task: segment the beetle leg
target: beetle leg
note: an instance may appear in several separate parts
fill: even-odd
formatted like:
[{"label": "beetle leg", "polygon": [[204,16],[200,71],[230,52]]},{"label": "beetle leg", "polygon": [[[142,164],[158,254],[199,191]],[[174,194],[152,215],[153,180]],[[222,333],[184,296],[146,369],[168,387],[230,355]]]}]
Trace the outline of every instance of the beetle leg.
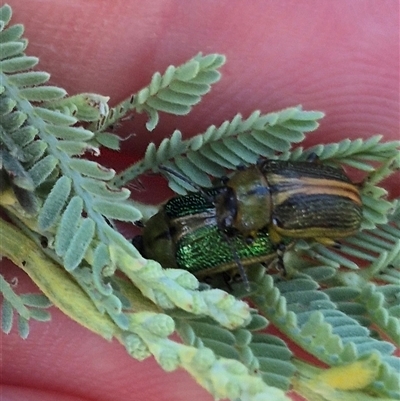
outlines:
[{"label": "beetle leg", "polygon": [[222,176],[221,178],[220,176],[220,181],[222,185],[226,185],[228,183],[229,179],[227,176]]},{"label": "beetle leg", "polygon": [[341,245],[340,242],[337,241],[333,239],[326,237],[319,237],[314,240],[323,245],[330,246],[339,249]]},{"label": "beetle leg", "polygon": [[247,291],[250,291],[250,286],[246,272],[237,252],[231,240],[231,239],[226,233],[222,232],[225,239],[231,250],[234,261],[238,267],[239,273],[243,281],[245,287]]},{"label": "beetle leg", "polygon": [[277,258],[277,264],[276,266],[278,271],[282,273],[282,277],[283,275],[285,277],[287,273],[285,268],[283,258],[286,248],[285,244],[282,242],[281,242],[276,246]]},{"label": "beetle leg", "polygon": [[320,160],[318,155],[314,152],[313,152],[308,155],[306,160],[308,161],[306,162],[315,163],[320,163]]},{"label": "beetle leg", "polygon": [[272,243],[279,245],[281,242],[282,244],[282,238],[278,232],[278,231],[273,227],[278,225],[276,219],[273,219],[272,221],[272,225],[270,226],[268,231],[269,231],[270,238]]},{"label": "beetle leg", "polygon": [[143,248],[144,250],[143,241],[143,236],[141,235],[135,235],[137,236],[133,237],[131,241],[134,247],[143,255]]},{"label": "beetle leg", "polygon": [[225,284],[226,285],[229,292],[232,292],[233,290],[231,283],[233,281],[231,276],[226,272],[222,272],[222,278]]},{"label": "beetle leg", "polygon": [[256,237],[256,233],[254,234],[252,233],[245,237],[246,244],[251,245],[254,241]]},{"label": "beetle leg", "polygon": [[264,161],[269,160],[264,157],[259,157],[256,162],[256,165],[259,167],[261,167]]},{"label": "beetle leg", "polygon": [[229,187],[224,187],[226,188],[221,188],[220,192],[215,198],[216,209],[217,217],[217,224],[219,229],[224,232],[229,236],[233,236],[232,231],[228,230],[233,227],[234,223],[237,213],[237,200],[234,191]]}]

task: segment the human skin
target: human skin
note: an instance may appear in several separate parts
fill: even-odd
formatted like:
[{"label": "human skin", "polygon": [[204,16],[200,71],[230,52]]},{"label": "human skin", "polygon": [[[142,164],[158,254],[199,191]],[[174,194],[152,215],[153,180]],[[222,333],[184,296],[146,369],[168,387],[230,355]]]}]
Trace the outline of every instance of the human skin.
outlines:
[{"label": "human skin", "polygon": [[[188,137],[204,131],[211,123],[216,125],[240,112],[246,116],[256,109],[268,112],[299,104],[306,110],[323,110],[326,114],[319,130],[306,140],[306,145],[383,134],[386,140],[399,139],[399,4],[396,0],[366,1],[265,1],[210,0],[185,2],[173,0],[133,1],[64,1],[14,0],[11,5],[14,11],[13,23],[24,23],[30,43],[26,53],[40,57],[40,68],[52,74],[51,83],[65,88],[70,93],[93,92],[111,96],[110,106],[146,85],[155,71],[164,71],[169,64],[179,65],[201,51],[205,54],[217,52],[227,55],[227,64],[222,68],[223,78],[187,117],[161,116],[161,122],[153,134],[145,133],[143,116],[135,117],[124,134],[134,132],[135,136],[124,142],[121,156],[108,153],[108,163],[113,165],[118,158],[118,167],[140,157],[150,140],[158,142],[178,128]],[[81,327],[53,308],[51,323],[30,323],[31,333],[27,340],[21,340],[15,330],[1,337],[2,357],[1,388],[2,400],[112,401],[116,400],[177,401],[189,400],[208,401],[213,399],[183,371],[164,373],[151,358],[140,363],[130,358],[117,341],[109,343]],[[3,259],[0,270],[7,280],[18,279],[17,292],[36,291],[35,287],[19,269]],[[384,182],[392,197],[400,195],[395,179]],[[162,201],[169,194],[160,191],[158,201]],[[151,179],[145,182],[151,188]]]}]

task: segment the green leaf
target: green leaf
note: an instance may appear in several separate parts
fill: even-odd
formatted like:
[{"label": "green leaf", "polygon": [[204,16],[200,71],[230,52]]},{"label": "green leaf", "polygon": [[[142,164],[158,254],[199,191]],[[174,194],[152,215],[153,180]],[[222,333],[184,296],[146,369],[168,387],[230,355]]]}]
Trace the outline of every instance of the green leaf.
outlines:
[{"label": "green leaf", "polygon": [[8,27],[0,32],[0,43],[4,43],[9,42],[16,41],[22,37],[24,30],[24,28],[22,24],[16,24],[9,27]]},{"label": "green leaf", "polygon": [[35,187],[36,187],[43,183],[46,179],[52,172],[58,164],[58,160],[54,156],[48,155],[35,164],[29,171],[29,176],[31,177]]},{"label": "green leaf", "polygon": [[57,181],[50,192],[39,214],[38,219],[38,224],[40,229],[44,231],[54,225],[60,216],[61,212],[65,205],[69,196],[71,189],[71,179],[64,176],[57,180]]},{"label": "green leaf", "polygon": [[133,222],[139,220],[142,216],[140,212],[133,206],[129,204],[125,203],[116,203],[109,201],[99,199],[95,200],[93,206],[94,210],[110,219],[115,219],[121,221],[129,221]]},{"label": "green leaf", "polygon": [[0,61],[0,71],[7,73],[15,73],[25,71],[31,69],[38,64],[38,58],[34,57],[24,56],[19,57],[15,57],[11,59],[7,59]]},{"label": "green leaf", "polygon": [[10,22],[12,14],[12,10],[10,6],[7,3],[0,8],[0,20],[6,25]]},{"label": "green leaf", "polygon": [[9,76],[9,82],[14,85],[20,87],[32,86],[41,85],[47,82],[51,75],[45,72],[34,71],[25,72],[16,74]]},{"label": "green leaf", "polygon": [[1,313],[2,313],[2,321],[1,327],[2,325],[2,330],[5,334],[9,334],[11,331],[13,322],[13,318],[14,314],[13,313],[13,309],[11,303],[6,299],[4,299],[2,305],[2,309]]},{"label": "green leaf", "polygon": [[[59,129],[58,125],[63,125],[67,126],[75,124],[77,121],[76,117],[69,116],[58,111],[49,110],[44,108],[39,107],[35,107],[34,112],[39,117],[44,120],[44,121],[55,125],[55,127],[47,126],[46,129],[50,130],[50,134],[52,129],[56,132],[61,132],[60,137],[62,137],[62,133]],[[70,136],[69,139],[73,139]]]},{"label": "green leaf", "polygon": [[46,130],[49,134],[53,135],[58,138],[67,140],[76,141],[86,141],[92,138],[94,135],[92,132],[87,130],[80,127],[62,127],[51,124],[46,125]]},{"label": "green leaf", "polygon": [[75,158],[70,160],[70,166],[72,169],[77,171],[83,175],[94,178],[102,180],[109,180],[114,177],[115,172],[113,169],[109,169],[104,167],[98,163],[83,159],[77,159]]},{"label": "green leaf", "polygon": [[87,250],[93,238],[95,231],[95,224],[93,220],[85,218],[74,235],[65,254],[64,259],[64,266],[67,271],[70,271],[78,267],[78,266],[84,257]]},{"label": "green leaf", "polygon": [[56,234],[55,241],[55,250],[58,256],[63,256],[69,247],[72,239],[75,234],[79,224],[82,219],[83,205],[83,201],[79,196],[74,196],[68,204],[63,214]]},{"label": "green leaf", "polygon": [[24,42],[9,42],[5,43],[0,43],[0,58],[1,60],[9,58],[17,55],[21,53],[26,47],[26,43]]}]

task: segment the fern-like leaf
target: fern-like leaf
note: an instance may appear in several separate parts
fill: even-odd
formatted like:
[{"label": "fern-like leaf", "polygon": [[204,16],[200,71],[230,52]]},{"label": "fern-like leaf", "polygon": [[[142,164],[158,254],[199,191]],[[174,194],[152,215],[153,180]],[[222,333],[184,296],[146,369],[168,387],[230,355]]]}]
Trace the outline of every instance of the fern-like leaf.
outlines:
[{"label": "fern-like leaf", "polygon": [[40,294],[29,294],[17,295],[9,284],[1,274],[0,276],[0,284],[1,292],[4,298],[2,303],[1,322],[2,331],[7,334],[11,331],[15,314],[17,315],[19,335],[23,338],[27,338],[29,331],[29,327],[28,323],[30,319],[41,321],[50,321],[50,314],[43,309],[51,306],[51,304],[45,296]]},{"label": "fern-like leaf", "polygon": [[[199,314],[210,314],[216,319],[232,327],[248,318],[249,312],[244,303],[231,300],[238,309],[238,314],[228,311],[222,303],[209,312],[206,307],[213,302],[218,303],[220,294],[210,291],[201,296],[193,292],[198,282],[193,278],[182,280],[186,288],[177,284],[157,265],[145,265],[135,249],[126,239],[112,228],[115,219],[131,222],[140,218],[140,212],[128,200],[129,190],[116,190],[108,183],[114,176],[114,170],[105,168],[98,163],[80,158],[84,149],[93,149],[94,133],[80,126],[77,115],[81,115],[85,121],[92,121],[95,115],[99,120],[109,114],[106,98],[87,94],[66,98],[64,90],[45,85],[48,77],[46,73],[31,74],[28,70],[37,64],[37,59],[27,57],[19,51],[27,41],[15,37],[17,32],[22,35],[21,29],[2,37],[8,58],[4,58],[0,63],[1,80],[4,89],[0,96],[3,106],[1,148],[3,155],[11,155],[12,165],[19,167],[15,178],[19,186],[30,185],[29,189],[37,199],[38,208],[30,217],[21,213],[22,196],[5,194],[0,198],[1,204],[14,222],[25,234],[40,245],[41,238],[45,237],[48,245],[46,253],[79,279],[88,296],[94,299],[100,294],[103,302],[110,305],[107,310],[118,326],[123,321],[126,328],[126,317],[122,311],[114,308],[116,297],[104,281],[106,272],[113,273],[118,267],[155,302],[164,302],[172,307],[180,306]],[[169,84],[175,81],[184,82],[203,93],[202,85],[211,85],[218,77],[217,69],[223,63],[223,56],[199,56],[182,67],[168,69],[167,73],[159,82],[154,77],[148,99],[150,103],[156,98],[165,101],[165,94],[173,94],[174,90],[169,89]],[[107,254],[104,260],[109,263],[89,272],[96,276],[87,281],[85,266],[90,266],[99,243],[106,245]],[[150,108],[143,92],[135,98],[135,104]],[[183,94],[183,103],[194,105],[197,101],[194,94]],[[3,181],[7,181],[8,164],[1,176]],[[91,282],[94,286],[86,286],[86,282]]]},{"label": "fern-like leaf", "polygon": [[158,72],[154,74],[149,85],[133,95],[127,100],[110,109],[109,113],[101,120],[96,124],[91,127],[94,131],[101,133],[108,127],[121,119],[129,112],[133,110],[140,112],[145,112],[149,115],[149,120],[146,125],[147,129],[151,131],[155,128],[159,120],[159,112],[163,112],[178,115],[185,115],[189,113],[194,105],[200,102],[201,98],[210,91],[211,85],[217,82],[220,78],[220,74],[218,70],[225,62],[225,57],[218,54],[211,54],[204,56],[200,53],[192,59],[179,67],[169,66],[162,75]]},{"label": "fern-like leaf", "polygon": [[[210,320],[203,319],[189,320],[177,317],[176,322],[177,325],[176,330],[186,344],[198,347],[206,347],[211,349],[214,353],[220,357],[238,360],[244,364],[251,371],[257,371],[266,384],[286,390],[289,388],[291,378],[295,370],[290,361],[292,354],[283,341],[274,336],[258,333],[252,333],[246,329],[242,329],[232,332],[220,327],[216,327]],[[260,316],[255,314],[251,318],[257,320]],[[250,322],[248,327],[252,327],[252,322]]]},{"label": "fern-like leaf", "polygon": [[[146,150],[144,159],[138,162],[115,177],[113,183],[118,187],[131,180],[148,170],[158,171],[157,167],[162,164],[171,168],[199,185],[210,186],[211,182],[207,175],[210,174],[216,177],[220,177],[225,174],[225,169],[236,169],[238,165],[253,163],[261,156],[270,157],[276,152],[283,152],[288,150],[292,144],[304,140],[304,133],[314,131],[318,126],[317,120],[324,115],[319,112],[305,112],[300,107],[284,109],[280,112],[263,115],[258,111],[253,112],[245,121],[239,113],[230,122],[226,121],[218,127],[212,126],[204,133],[187,140],[182,140],[181,132],[175,131],[169,140],[165,138],[157,149],[152,142]],[[171,188],[176,192],[181,194],[186,193],[187,185],[180,180],[173,176],[168,176]]]}]

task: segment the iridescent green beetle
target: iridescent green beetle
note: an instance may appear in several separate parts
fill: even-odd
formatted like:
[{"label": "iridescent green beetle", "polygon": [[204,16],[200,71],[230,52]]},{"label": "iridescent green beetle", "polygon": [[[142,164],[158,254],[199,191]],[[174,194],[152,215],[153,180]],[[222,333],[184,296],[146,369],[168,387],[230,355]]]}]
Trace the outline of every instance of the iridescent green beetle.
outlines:
[{"label": "iridescent green beetle", "polygon": [[[206,195],[199,193],[194,193],[184,196],[179,196],[171,199],[161,208],[159,212],[148,220],[142,232],[140,249],[144,257],[156,260],[165,267],[180,268],[188,271],[201,278],[239,267],[238,263],[244,267],[260,262],[265,262],[277,257],[276,247],[269,239],[268,230],[260,230],[254,240],[250,244],[240,232],[229,240],[217,225],[217,218],[215,206],[209,201],[218,194],[219,188],[204,190]],[[247,279],[242,275],[242,279],[247,283]],[[139,238],[136,238],[136,246]]]}]

